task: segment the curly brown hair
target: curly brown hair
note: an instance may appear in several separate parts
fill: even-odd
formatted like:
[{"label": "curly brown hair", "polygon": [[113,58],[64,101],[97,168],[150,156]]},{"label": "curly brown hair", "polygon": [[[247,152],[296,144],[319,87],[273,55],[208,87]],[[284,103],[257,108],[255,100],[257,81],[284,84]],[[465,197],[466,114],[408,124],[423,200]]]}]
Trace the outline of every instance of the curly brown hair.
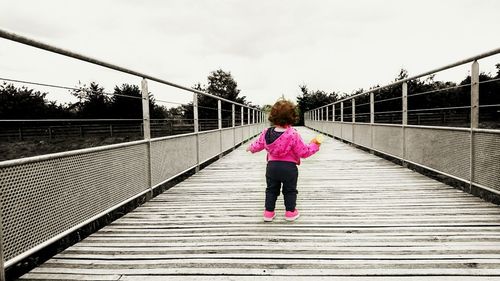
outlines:
[{"label": "curly brown hair", "polygon": [[296,106],[292,102],[285,100],[279,100],[272,106],[270,114],[268,119],[273,125],[277,125],[282,126],[291,125],[295,124],[298,120],[298,115],[296,111]]}]

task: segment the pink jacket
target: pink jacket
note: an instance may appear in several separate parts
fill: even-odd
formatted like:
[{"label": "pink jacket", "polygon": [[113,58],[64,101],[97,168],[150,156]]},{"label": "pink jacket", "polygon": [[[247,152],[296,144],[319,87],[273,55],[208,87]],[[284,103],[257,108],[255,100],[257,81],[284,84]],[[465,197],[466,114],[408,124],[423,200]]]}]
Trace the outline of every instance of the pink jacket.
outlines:
[{"label": "pink jacket", "polygon": [[253,153],[266,149],[267,151],[267,161],[284,161],[293,162],[300,165],[300,158],[306,158],[314,154],[319,150],[319,146],[315,143],[305,144],[297,131],[293,127],[289,126],[283,134],[273,142],[267,145],[265,137],[268,128],[264,129],[256,141],[255,141],[250,145],[249,150]]}]

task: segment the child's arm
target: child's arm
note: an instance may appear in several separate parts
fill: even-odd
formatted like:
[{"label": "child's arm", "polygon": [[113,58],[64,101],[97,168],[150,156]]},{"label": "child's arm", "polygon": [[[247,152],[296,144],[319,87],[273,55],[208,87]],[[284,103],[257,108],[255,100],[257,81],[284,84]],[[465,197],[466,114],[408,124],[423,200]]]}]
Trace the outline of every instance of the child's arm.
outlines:
[{"label": "child's arm", "polygon": [[267,130],[266,128],[260,135],[257,140],[256,140],[252,143],[249,146],[246,150],[251,152],[254,153],[258,152],[264,149],[265,145],[265,137]]},{"label": "child's arm", "polygon": [[304,143],[301,137],[297,132],[296,135],[296,140],[295,144],[293,148],[294,153],[301,158],[306,158],[314,154],[318,151],[320,146],[316,141],[312,141],[311,143],[307,144]]}]

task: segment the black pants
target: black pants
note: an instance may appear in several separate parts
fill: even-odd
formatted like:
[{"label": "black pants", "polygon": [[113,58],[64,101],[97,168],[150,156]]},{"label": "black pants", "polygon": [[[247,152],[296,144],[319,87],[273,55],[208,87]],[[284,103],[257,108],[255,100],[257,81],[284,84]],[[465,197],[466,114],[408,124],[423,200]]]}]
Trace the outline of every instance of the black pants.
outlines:
[{"label": "black pants", "polygon": [[267,185],[266,192],[265,208],[269,211],[274,211],[276,201],[280,193],[281,184],[283,185],[282,194],[283,192],[286,211],[295,211],[297,195],[297,186],[298,170],[296,164],[291,162],[277,161],[270,161],[267,163],[266,174],[266,181]]}]

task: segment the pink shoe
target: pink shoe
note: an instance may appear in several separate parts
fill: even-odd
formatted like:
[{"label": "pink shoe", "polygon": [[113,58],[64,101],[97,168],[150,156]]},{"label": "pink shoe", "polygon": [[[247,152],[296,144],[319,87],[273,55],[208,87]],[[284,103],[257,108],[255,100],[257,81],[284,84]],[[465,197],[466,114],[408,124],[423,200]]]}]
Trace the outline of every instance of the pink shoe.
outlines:
[{"label": "pink shoe", "polygon": [[289,221],[293,221],[297,219],[300,215],[298,210],[296,209],[293,211],[286,211],[285,216],[285,220]]},{"label": "pink shoe", "polygon": [[276,215],[274,211],[269,211],[265,210],[264,213],[263,218],[265,222],[270,222],[274,219]]}]

